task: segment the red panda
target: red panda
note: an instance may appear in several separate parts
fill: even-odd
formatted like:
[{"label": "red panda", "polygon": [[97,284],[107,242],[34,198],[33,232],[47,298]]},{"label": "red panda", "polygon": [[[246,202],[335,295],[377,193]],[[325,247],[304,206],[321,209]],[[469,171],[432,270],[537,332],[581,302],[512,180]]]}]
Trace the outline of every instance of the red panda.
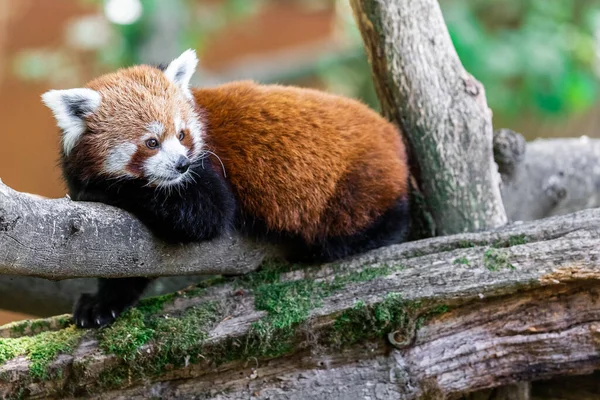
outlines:
[{"label": "red panda", "polygon": [[[212,88],[190,88],[190,80],[198,64],[195,52],[189,49],[165,68],[143,65],[121,69],[92,80],[83,88],[49,91],[42,96],[43,102],[52,110],[62,134],[62,171],[72,199],[80,201],[97,201],[123,208],[138,217],[159,238],[174,243],[208,240],[234,229],[252,237],[276,243],[285,248],[289,261],[328,262],[386,245],[405,241],[408,230],[408,169],[406,153],[399,130],[374,111],[357,101],[310,89],[276,85],[262,85],[247,81],[230,83]],[[79,327],[99,327],[110,323],[124,310],[137,302],[151,279],[141,278],[100,279],[96,295],[83,294],[75,306],[74,319]]]}]

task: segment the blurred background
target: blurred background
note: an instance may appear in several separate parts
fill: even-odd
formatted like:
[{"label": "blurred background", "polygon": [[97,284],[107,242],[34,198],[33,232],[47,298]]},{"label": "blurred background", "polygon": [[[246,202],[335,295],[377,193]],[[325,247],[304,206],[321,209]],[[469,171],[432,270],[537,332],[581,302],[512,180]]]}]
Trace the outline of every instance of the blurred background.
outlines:
[{"label": "blurred background", "polygon": [[[40,101],[40,95],[47,90],[80,86],[99,74],[132,64],[168,62],[187,48],[195,48],[201,61],[193,84],[212,85],[236,79],[247,79],[315,87],[361,99],[373,108],[378,108],[369,68],[347,0],[0,0],[0,119],[4,124],[0,131],[0,176],[5,183],[18,190],[54,197],[65,196],[58,166],[59,135],[50,112]],[[512,128],[531,140],[537,137],[580,136],[600,137],[600,103],[598,94],[600,70],[600,0],[439,0],[453,41],[465,68],[484,84],[489,104],[494,114],[494,126]],[[0,324],[27,316],[0,312]]]}]

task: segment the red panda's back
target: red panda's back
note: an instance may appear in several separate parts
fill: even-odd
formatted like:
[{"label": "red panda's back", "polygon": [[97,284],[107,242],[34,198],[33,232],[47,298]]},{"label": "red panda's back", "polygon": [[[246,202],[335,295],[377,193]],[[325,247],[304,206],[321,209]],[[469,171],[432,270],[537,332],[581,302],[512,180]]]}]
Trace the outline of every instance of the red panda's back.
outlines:
[{"label": "red panda's back", "polygon": [[214,88],[194,89],[193,94],[205,117],[208,149],[216,153],[224,164],[227,176],[245,212],[263,220],[269,229],[299,234],[309,241],[319,237],[342,236],[352,234],[365,227],[407,193],[408,170],[403,143],[397,130],[375,112],[356,101],[308,89],[270,85],[258,85],[252,82],[235,82]]}]

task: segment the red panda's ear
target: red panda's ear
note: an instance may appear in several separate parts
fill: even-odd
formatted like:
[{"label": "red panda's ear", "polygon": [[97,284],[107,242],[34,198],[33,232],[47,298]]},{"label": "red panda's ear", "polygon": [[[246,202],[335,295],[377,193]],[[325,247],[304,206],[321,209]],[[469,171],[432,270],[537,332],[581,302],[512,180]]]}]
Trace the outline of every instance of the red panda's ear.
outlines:
[{"label": "red panda's ear", "polygon": [[78,88],[66,90],[50,90],[42,95],[42,102],[51,109],[55,117],[58,126],[62,131],[62,139],[64,152],[67,156],[75,145],[81,135],[85,130],[85,117],[96,111],[101,103],[101,95],[97,92],[91,89],[85,88]]},{"label": "red panda's ear", "polygon": [[192,95],[189,88],[191,78],[196,69],[198,61],[195,51],[191,49],[188,49],[177,58],[171,62],[164,72],[167,78],[181,89],[184,94],[187,98],[192,99]]}]

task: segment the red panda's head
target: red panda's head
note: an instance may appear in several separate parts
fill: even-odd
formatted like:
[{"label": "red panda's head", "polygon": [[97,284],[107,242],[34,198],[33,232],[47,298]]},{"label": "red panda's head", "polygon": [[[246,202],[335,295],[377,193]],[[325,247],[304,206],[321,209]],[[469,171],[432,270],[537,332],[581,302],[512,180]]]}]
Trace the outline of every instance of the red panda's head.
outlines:
[{"label": "red panda's head", "polygon": [[189,178],[188,166],[203,156],[203,125],[196,111],[189,84],[198,62],[194,50],[188,50],[169,64],[165,70],[143,65],[123,69],[100,77],[90,82],[83,88],[64,90],[51,90],[42,96],[43,102],[51,109],[62,132],[62,151],[65,164],[69,166],[83,179],[102,177],[111,178],[135,178],[147,180],[150,185],[161,187],[175,185]]}]

